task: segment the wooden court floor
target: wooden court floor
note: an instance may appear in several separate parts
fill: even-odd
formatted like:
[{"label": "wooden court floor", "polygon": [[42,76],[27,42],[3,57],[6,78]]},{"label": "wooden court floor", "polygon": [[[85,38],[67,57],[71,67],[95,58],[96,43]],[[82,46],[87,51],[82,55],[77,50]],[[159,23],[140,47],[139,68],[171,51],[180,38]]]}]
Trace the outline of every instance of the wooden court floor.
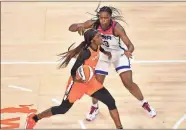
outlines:
[{"label": "wooden court floor", "polygon": [[[6,3],[1,3],[1,89],[1,128],[23,128],[26,117],[29,112],[40,112],[48,108],[61,102],[69,75],[70,66],[65,69],[58,70],[55,62],[59,59],[56,55],[67,50],[68,46],[74,42],[79,43],[83,38],[76,33],[68,32],[69,25],[76,22],[82,22],[93,17],[85,12],[93,13],[97,6],[97,3],[86,2],[82,3],[54,2],[8,2]],[[133,2],[125,2],[121,3],[113,2],[105,2],[100,5],[110,5],[119,8],[123,13],[124,18],[128,24],[122,23],[129,37],[135,46],[134,61],[132,64],[134,81],[139,85],[146,99],[157,111],[157,117],[150,119],[140,106],[139,102],[128,92],[122,84],[120,79],[112,66],[110,69],[109,74],[104,84],[114,97],[119,110],[122,123],[125,129],[146,129],[144,128],[169,129],[186,129],[186,103],[186,15],[186,3],[167,2],[161,3],[156,2],[152,3],[145,2],[141,3]],[[109,115],[107,108],[104,104],[99,103],[100,109],[100,113],[93,122],[84,121],[91,104],[91,98],[85,96],[78,101],[66,115],[60,115],[45,119],[39,122],[36,128],[58,128],[62,129],[73,128],[81,129],[86,128],[97,128],[109,129],[115,128],[114,124]]]}]

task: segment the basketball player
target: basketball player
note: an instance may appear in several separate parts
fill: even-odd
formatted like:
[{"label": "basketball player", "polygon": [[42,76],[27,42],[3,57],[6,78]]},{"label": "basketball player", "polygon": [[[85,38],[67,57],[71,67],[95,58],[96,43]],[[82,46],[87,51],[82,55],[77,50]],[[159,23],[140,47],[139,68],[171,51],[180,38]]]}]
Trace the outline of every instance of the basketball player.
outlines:
[{"label": "basketball player", "polygon": [[[150,117],[154,117],[156,116],[156,112],[155,111],[144,98],[141,91],[137,84],[133,82],[132,75],[132,71],[129,58],[132,58],[132,54],[134,50],[134,46],[131,42],[126,33],[124,29],[116,20],[121,20],[123,21],[119,11],[116,8],[112,7],[105,6],[99,9],[96,16],[98,18],[94,20],[89,20],[83,23],[79,23],[73,24],[69,27],[70,32],[74,32],[79,31],[77,32],[81,35],[83,34],[85,29],[92,28],[98,29],[101,34],[102,34],[103,40],[102,48],[103,48],[107,51],[111,52],[113,58],[109,59],[104,55],[105,54],[100,53],[100,57],[95,71],[97,80],[102,84],[103,84],[105,78],[108,74],[108,70],[110,65],[113,64],[121,79],[123,84],[129,91],[129,92],[141,102],[141,105],[144,109],[149,115]],[[94,120],[96,116],[98,113],[98,101],[97,99],[93,97],[92,101],[93,103],[91,107],[90,111],[86,118],[89,121]]]},{"label": "basketball player", "polygon": [[76,100],[80,99],[84,94],[86,94],[99,100],[105,104],[108,108],[111,116],[114,121],[115,124],[117,129],[122,129],[122,126],[120,120],[118,111],[114,99],[107,89],[103,87],[103,85],[98,82],[94,76],[91,80],[85,83],[82,79],[77,79],[76,76],[76,72],[79,67],[84,64],[89,66],[93,68],[95,67],[99,58],[99,51],[101,51],[107,55],[108,56],[107,58],[111,56],[109,52],[108,54],[103,48],[100,48],[101,42],[102,44],[102,39],[101,35],[97,30],[91,29],[87,31],[86,31],[84,35],[84,40],[79,46],[74,49],[59,55],[62,56],[62,59],[66,59],[61,63],[60,67],[66,67],[72,58],[78,56],[76,61],[71,70],[71,75],[69,79],[65,94],[62,102],[60,106],[55,106],[41,113],[36,115],[34,114],[30,114],[27,119],[26,125],[26,129],[31,129],[35,126],[38,121],[44,118],[59,114],[64,114],[72,107]]}]

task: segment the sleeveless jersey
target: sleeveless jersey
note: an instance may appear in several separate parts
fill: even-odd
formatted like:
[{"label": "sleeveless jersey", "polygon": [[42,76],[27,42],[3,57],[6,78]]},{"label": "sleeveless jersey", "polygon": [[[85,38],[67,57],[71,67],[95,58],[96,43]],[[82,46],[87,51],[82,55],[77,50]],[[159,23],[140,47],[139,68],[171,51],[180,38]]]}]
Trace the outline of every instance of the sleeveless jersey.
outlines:
[{"label": "sleeveless jersey", "polygon": [[97,63],[99,59],[99,54],[100,50],[98,47],[97,51],[92,50],[89,46],[87,49],[89,49],[90,53],[90,57],[89,58],[85,60],[84,65],[88,65],[94,69],[95,69]]},{"label": "sleeveless jersey", "polygon": [[71,70],[71,76],[74,77],[76,76],[76,72],[78,68],[82,65],[86,65],[90,66],[94,71],[95,69],[95,68],[99,59],[100,51],[100,47],[98,47],[97,51],[92,50],[89,46],[88,48],[84,49],[79,55],[73,66]]},{"label": "sleeveless jersey", "polygon": [[101,26],[102,25],[99,25],[97,30],[101,33],[103,41],[103,45],[102,43],[101,47],[108,51],[115,50],[127,49],[126,45],[121,41],[119,37],[114,36],[113,32],[115,27],[117,23],[116,21],[110,21],[112,22],[110,26],[107,30],[103,30]]}]

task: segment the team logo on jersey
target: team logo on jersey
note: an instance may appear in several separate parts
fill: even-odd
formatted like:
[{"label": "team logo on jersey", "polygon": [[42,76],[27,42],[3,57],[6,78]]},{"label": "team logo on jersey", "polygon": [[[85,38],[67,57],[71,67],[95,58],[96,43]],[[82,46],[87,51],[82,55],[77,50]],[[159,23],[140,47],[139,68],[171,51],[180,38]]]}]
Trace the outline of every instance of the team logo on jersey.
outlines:
[{"label": "team logo on jersey", "polygon": [[107,35],[102,35],[102,38],[105,40],[112,40],[112,37]]}]

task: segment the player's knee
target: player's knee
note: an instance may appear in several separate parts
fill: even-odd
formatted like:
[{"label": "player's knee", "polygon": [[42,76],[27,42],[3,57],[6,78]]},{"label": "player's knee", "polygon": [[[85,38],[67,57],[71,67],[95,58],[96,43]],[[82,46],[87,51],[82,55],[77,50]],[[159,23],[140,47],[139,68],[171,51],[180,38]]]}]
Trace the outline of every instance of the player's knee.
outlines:
[{"label": "player's knee", "polygon": [[132,83],[126,83],[125,86],[128,90],[132,90]]},{"label": "player's knee", "polygon": [[129,79],[128,80],[124,79],[126,80],[123,80],[123,83],[125,87],[129,90],[132,90],[133,82],[133,81]]},{"label": "player's knee", "polygon": [[65,114],[67,112],[69,112],[67,111],[71,108],[68,107],[60,106],[59,109],[60,114]]},{"label": "player's knee", "polygon": [[67,99],[65,102],[64,100],[61,104],[61,105],[53,107],[52,107],[51,111],[52,109],[52,113],[53,115],[60,114],[64,114],[72,107],[73,103],[70,103]]},{"label": "player's knee", "polygon": [[107,102],[107,104],[106,104],[109,110],[113,110],[117,108],[116,106],[115,99],[114,98],[110,98]]},{"label": "player's knee", "polygon": [[131,90],[133,85],[132,72],[133,71],[126,71],[128,72],[124,72],[120,74],[120,77],[122,81],[124,86],[129,90]]}]

